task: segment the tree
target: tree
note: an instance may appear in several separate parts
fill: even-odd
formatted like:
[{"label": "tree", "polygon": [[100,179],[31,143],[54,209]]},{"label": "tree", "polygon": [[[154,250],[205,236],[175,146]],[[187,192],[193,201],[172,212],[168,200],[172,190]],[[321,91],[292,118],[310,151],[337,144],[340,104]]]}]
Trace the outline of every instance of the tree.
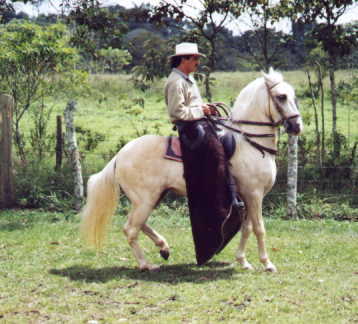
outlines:
[{"label": "tree", "polygon": [[242,40],[244,44],[246,55],[238,55],[252,63],[261,70],[268,71],[271,66],[276,68],[283,64],[285,61],[284,57],[287,52],[283,46],[288,41],[287,36],[280,32],[276,32],[272,27],[273,23],[279,20],[281,17],[275,15],[275,6],[271,5],[269,0],[265,0],[261,1],[249,1],[245,12],[250,16],[249,30],[243,35]]},{"label": "tree", "polygon": [[161,78],[168,74],[168,65],[163,62],[167,61],[169,54],[170,56],[168,42],[164,40],[159,36],[148,32],[144,32],[140,38],[143,41],[135,43],[141,48],[143,54],[140,60],[137,65],[132,68],[133,78],[135,86],[143,91],[149,88],[151,83],[157,78]]},{"label": "tree", "polygon": [[0,27],[0,62],[0,91],[11,94],[14,99],[14,141],[21,159],[26,161],[25,146],[25,142],[21,128],[20,123],[24,115],[30,110],[34,103],[59,90],[55,88],[52,81],[60,78],[61,74],[73,69],[77,58],[76,50],[68,46],[67,32],[65,26],[60,24],[55,24],[44,29],[38,25],[27,22],[21,22],[15,21]]},{"label": "tree", "polygon": [[15,11],[13,5],[6,0],[0,0],[0,24],[5,23],[6,23],[15,15]]},{"label": "tree", "polygon": [[130,62],[131,56],[128,52],[127,50],[121,50],[117,48],[108,47],[110,48],[106,48],[100,49],[97,53],[98,61],[100,62],[101,66],[103,72],[110,72],[112,73],[121,71],[125,65],[126,65]]},{"label": "tree", "polygon": [[180,0],[176,1],[160,1],[159,5],[154,8],[152,16],[152,21],[166,24],[168,17],[176,21],[187,20],[195,29],[190,32],[194,34],[195,39],[195,32],[199,36],[203,37],[208,43],[208,55],[207,71],[205,79],[206,91],[205,95],[209,101],[211,101],[210,80],[210,74],[215,70],[216,64],[216,42],[218,35],[223,29],[229,18],[240,14],[245,5],[246,1],[238,2],[227,0],[223,0],[219,1],[215,0],[197,0],[194,5],[187,0]]},{"label": "tree", "polygon": [[308,24],[315,23],[310,35],[319,42],[324,50],[327,54],[329,63],[328,67],[330,83],[332,112],[332,127],[333,147],[332,158],[333,164],[339,158],[340,152],[340,137],[337,130],[337,87],[336,83],[335,72],[338,66],[338,58],[350,54],[353,48],[357,43],[358,32],[350,33],[345,33],[344,28],[338,24],[338,20],[346,11],[349,6],[353,4],[353,0],[315,0],[311,1],[299,0],[284,0],[280,2],[280,7],[279,11],[281,16],[289,16],[293,21]]},{"label": "tree", "polygon": [[91,69],[93,61],[95,64],[98,59],[98,50],[105,48],[120,49],[122,46],[122,38],[127,29],[126,25],[117,12],[101,7],[101,2],[96,0],[64,0],[63,5],[69,12],[66,20],[70,27],[72,35],[71,36],[71,44],[77,48],[84,59],[87,69]]}]

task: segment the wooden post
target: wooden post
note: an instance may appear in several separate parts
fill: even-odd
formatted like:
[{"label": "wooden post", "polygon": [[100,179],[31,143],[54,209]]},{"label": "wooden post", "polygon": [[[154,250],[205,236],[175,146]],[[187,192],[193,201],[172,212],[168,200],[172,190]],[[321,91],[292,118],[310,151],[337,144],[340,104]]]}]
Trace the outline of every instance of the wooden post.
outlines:
[{"label": "wooden post", "polygon": [[56,121],[57,128],[56,129],[56,164],[55,169],[57,172],[61,170],[62,163],[63,149],[63,145],[62,126],[62,116],[57,116]]},{"label": "wooden post", "polygon": [[8,95],[0,95],[0,208],[7,208],[11,207],[15,205],[15,192],[13,175],[12,164],[12,114],[14,103],[14,101],[12,97]]},{"label": "wooden post", "polygon": [[83,185],[83,181],[80,160],[80,156],[77,145],[73,114],[76,108],[76,101],[69,101],[65,110],[64,117],[65,117],[66,129],[65,141],[67,150],[69,154],[70,163],[72,168],[74,183],[75,209],[78,210],[80,209],[84,194]]},{"label": "wooden post", "polygon": [[292,219],[296,219],[298,215],[297,214],[297,187],[298,167],[298,163],[297,148],[298,138],[297,136],[289,135],[288,144],[288,159],[287,182],[287,217]]}]

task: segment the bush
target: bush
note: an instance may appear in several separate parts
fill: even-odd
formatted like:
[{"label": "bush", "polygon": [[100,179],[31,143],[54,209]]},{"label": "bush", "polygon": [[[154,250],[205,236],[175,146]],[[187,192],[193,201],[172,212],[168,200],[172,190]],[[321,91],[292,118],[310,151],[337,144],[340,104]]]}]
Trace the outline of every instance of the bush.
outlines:
[{"label": "bush", "polygon": [[42,208],[53,211],[62,211],[70,209],[73,204],[72,194],[73,192],[73,178],[70,170],[66,167],[61,170],[61,172],[56,172],[53,167],[47,162],[41,161],[40,163],[34,159],[33,161],[24,166],[16,168],[15,182],[16,184],[16,195],[19,206],[26,208]]}]

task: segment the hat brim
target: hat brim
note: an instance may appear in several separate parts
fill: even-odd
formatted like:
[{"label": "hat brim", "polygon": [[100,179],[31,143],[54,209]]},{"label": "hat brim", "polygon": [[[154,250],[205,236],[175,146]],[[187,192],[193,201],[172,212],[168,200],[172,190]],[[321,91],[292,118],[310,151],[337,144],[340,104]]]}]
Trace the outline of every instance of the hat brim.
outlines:
[{"label": "hat brim", "polygon": [[170,59],[177,56],[185,56],[189,55],[192,56],[198,56],[206,58],[206,55],[205,55],[201,53],[184,53],[180,54],[176,54],[169,56],[169,60]]}]

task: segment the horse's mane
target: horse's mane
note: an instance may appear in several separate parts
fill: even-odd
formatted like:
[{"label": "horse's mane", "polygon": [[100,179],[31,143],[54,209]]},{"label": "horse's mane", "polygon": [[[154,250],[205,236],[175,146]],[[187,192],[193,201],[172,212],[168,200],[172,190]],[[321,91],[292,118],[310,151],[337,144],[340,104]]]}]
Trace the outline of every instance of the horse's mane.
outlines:
[{"label": "horse's mane", "polygon": [[276,84],[283,81],[283,77],[281,73],[273,70],[273,68],[270,68],[268,73],[262,72],[262,77],[257,78],[242,89],[235,102],[232,111],[232,115],[233,119],[236,119],[236,115],[241,111],[242,112],[248,109],[254,109],[262,106],[263,101],[267,99],[267,90],[265,84],[270,88]]}]

